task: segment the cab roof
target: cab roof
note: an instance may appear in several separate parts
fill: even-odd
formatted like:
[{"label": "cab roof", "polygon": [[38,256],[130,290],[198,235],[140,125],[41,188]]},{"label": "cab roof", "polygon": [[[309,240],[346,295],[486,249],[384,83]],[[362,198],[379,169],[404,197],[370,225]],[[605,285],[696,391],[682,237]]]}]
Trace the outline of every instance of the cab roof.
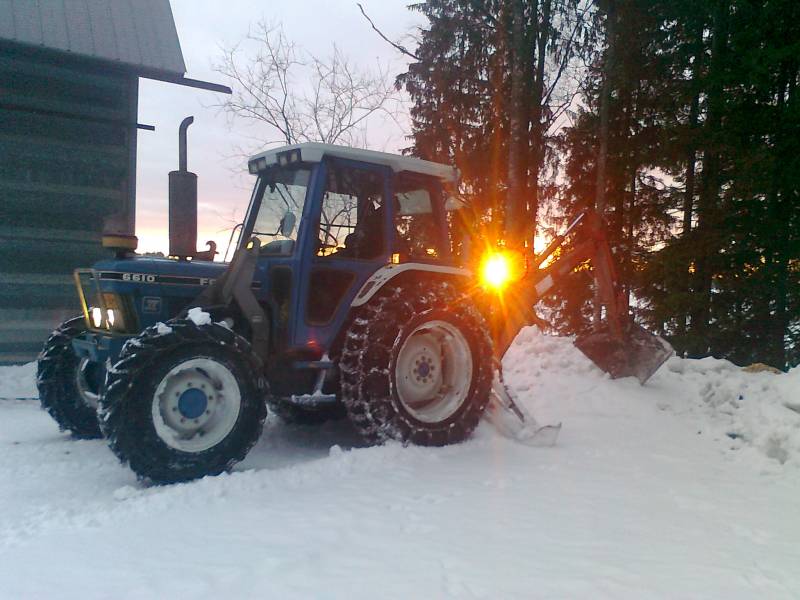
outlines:
[{"label": "cab roof", "polygon": [[287,164],[297,162],[320,162],[325,156],[347,159],[388,166],[396,173],[405,172],[417,173],[433,176],[448,182],[458,183],[459,172],[455,167],[411,157],[376,151],[315,142],[308,142],[279,147],[262,152],[251,157],[248,162],[250,172],[255,174],[275,164]]}]

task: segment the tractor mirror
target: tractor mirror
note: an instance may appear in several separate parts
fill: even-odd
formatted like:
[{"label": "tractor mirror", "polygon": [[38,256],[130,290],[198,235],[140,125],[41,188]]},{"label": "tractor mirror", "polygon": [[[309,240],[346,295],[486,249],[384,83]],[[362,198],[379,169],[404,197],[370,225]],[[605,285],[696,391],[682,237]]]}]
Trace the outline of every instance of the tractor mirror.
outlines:
[{"label": "tractor mirror", "polygon": [[293,212],[287,211],[284,215],[280,222],[279,233],[286,238],[290,238],[294,230],[296,222],[296,218]]}]

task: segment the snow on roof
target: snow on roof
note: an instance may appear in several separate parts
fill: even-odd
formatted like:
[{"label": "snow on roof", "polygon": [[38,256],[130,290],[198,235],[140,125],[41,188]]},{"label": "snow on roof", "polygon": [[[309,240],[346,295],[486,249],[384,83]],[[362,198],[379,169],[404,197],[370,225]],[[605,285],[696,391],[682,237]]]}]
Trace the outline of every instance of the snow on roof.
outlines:
[{"label": "snow on roof", "polygon": [[186,70],[173,17],[168,0],[66,0],[62,2],[54,0],[37,1],[28,0],[14,2],[0,1],[0,39],[36,47],[51,49],[161,72],[183,75]]},{"label": "snow on roof", "polygon": [[401,172],[406,171],[434,176],[447,181],[457,182],[459,177],[459,171],[452,166],[400,155],[370,150],[313,142],[307,142],[274,148],[251,157],[249,163],[251,172],[257,172],[278,163],[278,155],[299,148],[302,162],[319,162],[326,156],[341,158],[388,166],[395,172]]}]

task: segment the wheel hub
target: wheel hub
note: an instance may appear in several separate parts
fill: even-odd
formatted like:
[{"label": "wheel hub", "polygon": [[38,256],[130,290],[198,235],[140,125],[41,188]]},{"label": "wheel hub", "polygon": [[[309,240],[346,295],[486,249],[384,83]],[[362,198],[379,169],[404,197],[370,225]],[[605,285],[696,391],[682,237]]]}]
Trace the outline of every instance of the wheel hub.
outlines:
[{"label": "wheel hub", "polygon": [[233,428],[241,407],[241,397],[237,381],[228,368],[210,358],[195,358],[174,367],[160,382],[153,399],[153,418],[157,433],[165,443],[179,450],[190,452],[201,452],[221,442]]},{"label": "wheel hub", "polygon": [[405,340],[398,354],[395,367],[395,382],[398,395],[405,408],[416,418],[425,422],[437,422],[449,418],[460,408],[467,396],[472,379],[472,358],[469,344],[456,326],[448,322],[439,320],[426,323],[416,328]]},{"label": "wheel hub", "polygon": [[179,395],[178,404],[179,413],[184,417],[188,419],[194,419],[199,417],[206,412],[208,404],[208,397],[203,390],[196,388],[189,388]]}]

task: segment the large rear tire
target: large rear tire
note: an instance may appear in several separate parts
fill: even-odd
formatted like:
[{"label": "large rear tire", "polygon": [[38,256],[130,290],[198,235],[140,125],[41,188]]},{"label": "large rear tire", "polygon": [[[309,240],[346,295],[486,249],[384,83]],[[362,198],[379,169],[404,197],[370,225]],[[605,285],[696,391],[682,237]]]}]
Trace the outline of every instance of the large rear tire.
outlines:
[{"label": "large rear tire", "polygon": [[97,405],[104,372],[103,365],[79,358],[73,351],[72,340],[87,330],[83,316],[67,320],[51,334],[38,358],[37,369],[37,384],[41,406],[56,422],[62,431],[69,431],[76,438],[89,439],[102,437],[97,418]]},{"label": "large rear tire", "polygon": [[395,440],[429,446],[440,446],[463,441],[474,431],[488,404],[492,379],[492,347],[484,320],[471,301],[448,282],[396,284],[386,288],[359,311],[347,332],[339,364],[342,377],[342,399],[351,421],[364,438],[373,443]]},{"label": "large rear tire", "polygon": [[265,392],[261,371],[247,341],[220,324],[197,325],[188,319],[169,322],[169,329],[151,327],[125,344],[118,361],[108,372],[105,392],[100,403],[100,424],[113,452],[141,478],[157,483],[174,483],[222,473],[243,459],[251,447],[258,441],[266,415]]}]

